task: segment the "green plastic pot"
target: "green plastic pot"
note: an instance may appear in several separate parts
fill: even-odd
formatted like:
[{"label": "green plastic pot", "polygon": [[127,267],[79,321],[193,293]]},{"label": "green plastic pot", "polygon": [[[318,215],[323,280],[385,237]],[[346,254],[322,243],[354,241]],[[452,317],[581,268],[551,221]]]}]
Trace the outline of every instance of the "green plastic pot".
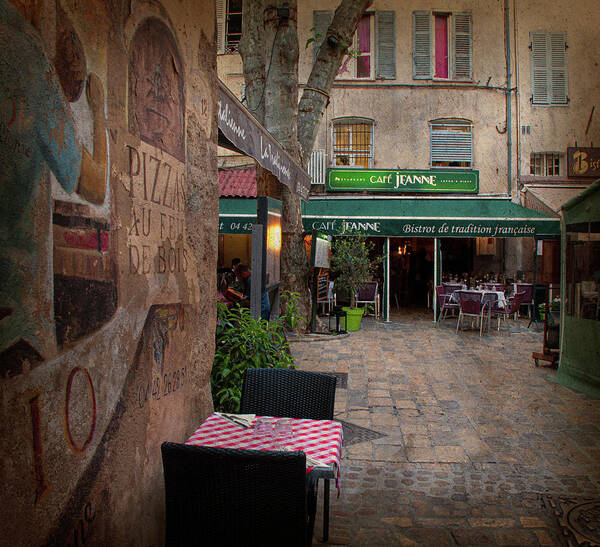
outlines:
[{"label": "green plastic pot", "polygon": [[341,318],[340,323],[341,328],[350,331],[355,331],[359,330],[361,321],[363,315],[364,309],[359,307],[357,308],[343,307],[342,309],[346,312],[347,316],[347,326],[344,317]]}]

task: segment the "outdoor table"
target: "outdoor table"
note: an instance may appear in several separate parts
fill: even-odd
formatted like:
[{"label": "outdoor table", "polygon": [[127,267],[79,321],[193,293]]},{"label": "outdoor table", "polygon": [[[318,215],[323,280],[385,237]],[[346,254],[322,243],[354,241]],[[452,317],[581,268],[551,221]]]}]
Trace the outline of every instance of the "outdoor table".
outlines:
[{"label": "outdoor table", "polygon": [[[282,438],[266,435],[256,435],[252,427],[243,427],[214,412],[194,433],[185,443],[191,445],[254,450],[269,450],[302,451],[307,455],[307,473],[316,480],[322,477],[325,481],[324,496],[323,531],[324,541],[328,540],[329,518],[329,480],[335,479],[339,497],[340,489],[340,463],[343,438],[342,423],[331,420],[290,419],[293,429],[293,435]],[[266,417],[276,420],[274,417]]]},{"label": "outdoor table", "polygon": [[[498,297],[498,307],[504,309],[507,304],[505,293],[501,291],[497,291],[484,289],[462,289],[466,292],[474,292],[484,294],[482,295],[489,294],[496,294]],[[458,302],[458,298],[455,294],[459,291],[454,291],[449,298],[453,302]]]}]

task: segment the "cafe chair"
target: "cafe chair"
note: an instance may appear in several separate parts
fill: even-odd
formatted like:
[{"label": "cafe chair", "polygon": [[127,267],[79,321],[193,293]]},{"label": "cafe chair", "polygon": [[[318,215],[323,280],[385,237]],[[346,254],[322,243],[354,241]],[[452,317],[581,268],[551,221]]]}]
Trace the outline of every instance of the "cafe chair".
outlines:
[{"label": "cafe chair", "polygon": [[501,283],[484,283],[484,289],[486,290],[503,292],[503,294],[506,290],[506,285]]},{"label": "cafe chair", "polygon": [[512,298],[508,307],[503,309],[498,309],[495,313],[498,317],[498,330],[500,330],[500,322],[502,318],[506,321],[507,317],[512,315],[515,322],[516,323],[518,313],[521,306],[526,295],[526,292],[516,292]]},{"label": "cafe chair", "polygon": [[446,293],[451,294],[456,291],[466,289],[466,285],[464,285],[459,283],[455,283],[443,282],[442,285],[446,289]]},{"label": "cafe chair", "polygon": [[355,302],[358,307],[361,304],[372,304],[374,308],[374,314],[376,318],[379,317],[379,305],[378,282],[367,282],[360,287],[355,296]]},{"label": "cafe chair", "polygon": [[484,293],[477,291],[458,290],[456,294],[457,294],[459,302],[459,315],[456,332],[458,333],[463,318],[466,317],[477,318],[479,325],[480,336],[482,336],[485,318],[488,318],[488,327],[489,329],[490,311],[490,306],[488,301],[484,297]]},{"label": "cafe chair", "polygon": [[313,504],[316,510],[316,492],[307,482],[305,453],[299,452],[262,451],[207,447],[164,442],[161,447],[164,473],[166,514],[166,546],[210,545],[211,547],[254,546],[258,547],[307,546],[312,543],[312,530],[308,507]]},{"label": "cafe chair", "polygon": [[451,311],[454,316],[455,311],[459,310],[459,306],[457,302],[452,301],[452,293],[448,293],[443,285],[438,285],[436,288],[436,295],[438,302],[439,312],[437,324],[438,324],[446,318],[448,311]]},{"label": "cafe chair", "polygon": [[528,317],[531,318],[533,317],[532,313],[533,311],[534,295],[534,288],[533,284],[527,283],[515,283],[515,294],[521,292],[525,294],[522,300],[521,306],[527,306],[528,312]]},{"label": "cafe chair", "polygon": [[240,409],[241,414],[254,414],[266,416],[286,417],[302,419],[329,420],[333,419],[336,384],[336,377],[328,374],[292,369],[262,368],[247,368],[243,379]]},{"label": "cafe chair", "polygon": [[[332,420],[334,411],[336,384],[337,378],[332,375],[295,369],[255,368],[247,368],[243,380],[240,408],[240,413],[257,415],[319,420]],[[329,515],[330,479],[324,478],[323,531],[323,542],[328,540]]]}]

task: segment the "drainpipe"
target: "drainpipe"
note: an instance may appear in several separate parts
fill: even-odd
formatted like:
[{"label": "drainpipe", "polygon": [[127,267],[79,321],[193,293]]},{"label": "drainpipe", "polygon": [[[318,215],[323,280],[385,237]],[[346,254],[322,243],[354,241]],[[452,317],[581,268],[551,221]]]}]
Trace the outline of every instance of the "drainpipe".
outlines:
[{"label": "drainpipe", "polygon": [[508,196],[511,196],[512,167],[512,135],[511,102],[511,60],[510,37],[510,23],[509,0],[504,0],[506,44],[506,76],[507,82],[506,89],[506,108],[507,140],[508,171],[507,182],[507,192]]}]

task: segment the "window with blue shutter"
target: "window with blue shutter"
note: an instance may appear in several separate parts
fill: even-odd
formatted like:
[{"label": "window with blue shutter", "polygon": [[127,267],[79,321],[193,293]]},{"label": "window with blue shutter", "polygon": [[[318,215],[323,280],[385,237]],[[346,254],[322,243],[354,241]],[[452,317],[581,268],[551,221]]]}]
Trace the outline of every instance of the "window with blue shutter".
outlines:
[{"label": "window with blue shutter", "polygon": [[[364,14],[360,21],[351,46],[352,54],[344,56],[340,69],[336,79],[396,79],[396,68],[395,11],[378,11]],[[313,14],[313,27],[311,35],[314,39],[313,46],[313,60],[316,59],[317,52],[323,41],[333,18],[333,12],[329,10],[315,10]]]},{"label": "window with blue shutter", "polygon": [[[470,13],[457,13],[422,11],[413,11],[413,79],[433,79],[472,80],[472,18]],[[449,55],[451,62],[447,62]],[[440,55],[444,56],[443,60]]]},{"label": "window with blue shutter", "polygon": [[431,12],[425,11],[415,11],[413,14],[413,79],[430,79],[432,76],[432,32],[431,28],[432,22],[432,16]]},{"label": "window with blue shutter", "polygon": [[532,91],[532,103],[540,105],[563,104],[568,104],[567,88],[566,33],[556,31],[535,31],[530,33],[531,45],[531,69]]},{"label": "window with blue shutter", "polygon": [[396,59],[395,54],[396,50],[395,33],[395,11],[377,11],[375,20],[376,32],[376,78],[385,79],[396,79]]},{"label": "window with blue shutter", "polygon": [[444,168],[471,169],[473,166],[473,151],[472,124],[469,120],[455,119],[438,119],[429,122],[430,128],[430,142],[431,146],[430,159],[430,164],[432,168]]},{"label": "window with blue shutter", "polygon": [[454,68],[453,66],[454,79],[458,80],[461,79],[472,80],[472,65],[471,61],[472,55],[472,27],[470,14],[453,14],[454,30],[453,36],[454,42],[453,46],[454,56]]}]

